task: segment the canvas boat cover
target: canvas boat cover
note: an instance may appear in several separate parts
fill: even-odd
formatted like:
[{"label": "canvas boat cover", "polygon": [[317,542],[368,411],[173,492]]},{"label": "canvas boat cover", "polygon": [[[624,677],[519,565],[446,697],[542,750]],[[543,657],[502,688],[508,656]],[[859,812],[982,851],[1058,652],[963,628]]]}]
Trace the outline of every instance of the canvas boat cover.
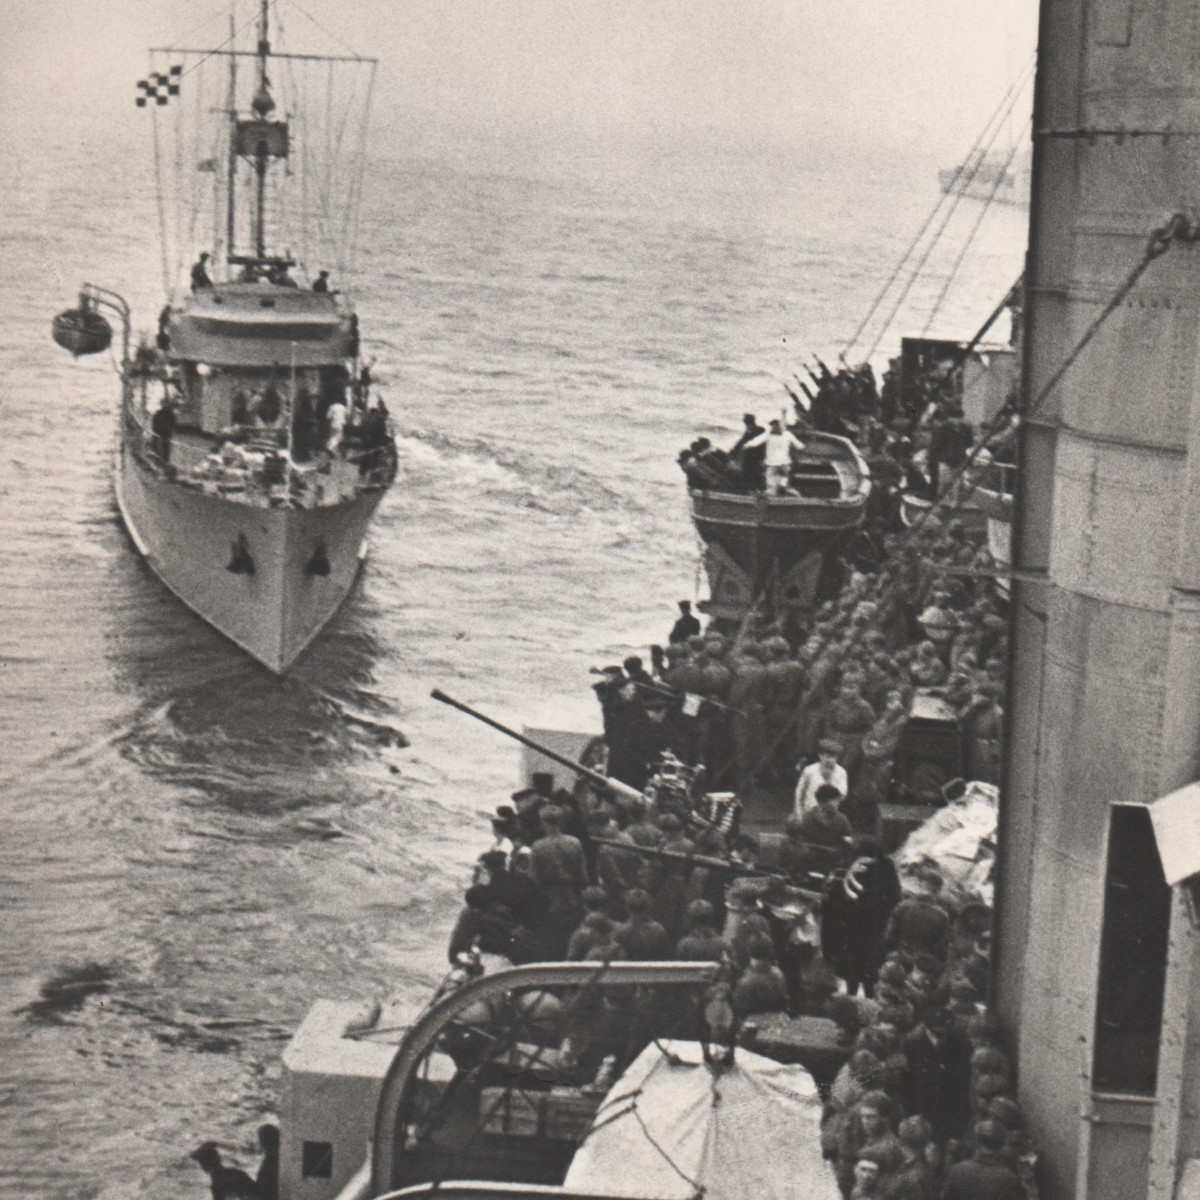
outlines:
[{"label": "canvas boat cover", "polygon": [[963,796],[940,809],[914,830],[893,857],[905,889],[915,873],[926,864],[934,864],[945,881],[944,898],[957,905],[978,901],[991,905],[993,901],[993,883],[999,790],[995,785],[977,781],[969,783]]},{"label": "canvas boat cover", "polygon": [[658,1200],[683,1200],[703,1194],[706,1200],[797,1200],[840,1200],[833,1173],[823,1159],[818,1135],[822,1104],[809,1072],[738,1048],[733,1066],[716,1072],[705,1063],[699,1043],[668,1040],[649,1045],[608,1093],[568,1170],[564,1186],[567,1191]]}]

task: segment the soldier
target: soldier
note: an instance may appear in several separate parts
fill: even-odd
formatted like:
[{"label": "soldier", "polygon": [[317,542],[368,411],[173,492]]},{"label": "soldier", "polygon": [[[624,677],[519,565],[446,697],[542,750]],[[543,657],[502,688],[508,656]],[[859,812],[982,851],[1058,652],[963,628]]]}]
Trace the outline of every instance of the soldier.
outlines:
[{"label": "soldier", "polygon": [[213,287],[213,282],[208,274],[207,263],[210,256],[207,252],[201,252],[198,261],[191,267],[191,290],[195,292]]},{"label": "soldier", "polygon": [[191,1156],[210,1177],[212,1200],[258,1200],[259,1193],[257,1183],[242,1170],[223,1165],[219,1150],[214,1142],[208,1141],[196,1149]]},{"label": "soldier", "polygon": [[160,406],[151,418],[151,430],[153,435],[154,449],[163,463],[170,464],[172,441],[177,422],[175,407],[170,396],[164,396]]},{"label": "soldier", "polygon": [[541,820],[545,833],[531,848],[530,872],[546,903],[548,928],[555,941],[557,955],[564,951],[570,935],[578,923],[582,908],[580,894],[587,885],[585,858],[580,840],[562,831],[566,815],[559,806],[551,805],[542,810]]}]

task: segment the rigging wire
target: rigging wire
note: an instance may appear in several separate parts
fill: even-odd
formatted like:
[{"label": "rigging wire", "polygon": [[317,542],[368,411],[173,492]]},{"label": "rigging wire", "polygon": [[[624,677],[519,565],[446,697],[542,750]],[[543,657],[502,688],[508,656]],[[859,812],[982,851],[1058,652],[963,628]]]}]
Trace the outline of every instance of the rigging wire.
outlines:
[{"label": "rigging wire", "polygon": [[249,27],[257,23],[257,13],[241,26],[235,29],[226,40],[213,49],[200,56],[195,64],[183,71],[179,78],[181,80],[187,77],[210,59],[219,53],[231,44]]},{"label": "rigging wire", "polygon": [[347,216],[343,226],[344,246],[339,270],[353,277],[357,264],[358,237],[361,224],[362,189],[366,171],[366,156],[376,72],[376,66],[373,62],[369,68],[365,95],[355,151],[352,177],[347,199]]},{"label": "rigging wire", "polygon": [[[896,280],[907,265],[916,248],[938,215],[943,205],[949,201],[950,189],[940,193],[938,199],[926,220],[908,246],[892,273],[887,279],[847,344],[843,353],[844,358],[848,358],[853,352],[861,335]],[[969,160],[965,158],[956,170],[951,189],[956,185],[960,174]]]},{"label": "rigging wire", "polygon": [[[968,477],[980,454],[1008,431],[1016,418],[1026,421],[1037,415],[1044,403],[1107,320],[1123,301],[1152,263],[1169,249],[1175,240],[1197,241],[1200,237],[1200,229],[1183,214],[1177,214],[1152,231],[1142,256],[1111,295],[1101,311],[1029,404],[1021,412],[1019,393],[1014,393],[1001,407],[988,424],[962,466],[954,471],[942,496],[935,500],[909,529],[898,547],[901,551],[915,540],[916,536],[938,510],[961,502],[963,486],[969,495],[979,485]],[[879,599],[880,584],[873,587],[874,598]]]},{"label": "rigging wire", "polygon": [[310,245],[309,180],[307,145],[309,139],[310,123],[307,113],[307,72],[301,72],[300,83],[296,85],[297,105],[298,141],[300,145],[299,179],[300,195],[300,227],[299,236],[304,266],[307,276],[311,281],[313,264]]},{"label": "rigging wire", "polygon": [[[344,41],[318,21],[294,0],[289,0],[290,5],[295,8],[323,33],[356,59],[362,59],[361,55]],[[275,0],[277,9],[279,0]]]},{"label": "rigging wire", "polygon": [[635,1098],[628,1111],[633,1115],[646,1139],[657,1153],[661,1156],[676,1174],[689,1186],[694,1189],[694,1195],[698,1197],[703,1194],[704,1189],[700,1183],[688,1176],[663,1147],[654,1137],[641,1114]]},{"label": "rigging wire", "polygon": [[905,286],[897,297],[865,357],[868,361],[873,357],[907,297],[923,271],[933,251],[962,200],[982,167],[985,158],[999,133],[1002,123],[1008,117],[1019,98],[1018,94],[1014,94],[983,151],[973,162],[963,189],[954,194],[941,222],[916,265]]},{"label": "rigging wire", "polygon": [[[900,540],[892,557],[898,564],[905,550],[916,547],[926,524],[949,509],[960,506],[979,485],[978,477],[972,477],[972,472],[982,454],[1009,434],[1018,421],[1027,421],[1039,413],[1042,406],[1094,337],[1131,291],[1151,264],[1177,240],[1192,242],[1200,241],[1200,228],[1183,213],[1178,213],[1151,232],[1142,256],[1110,296],[1100,312],[1036,395],[1022,411],[1018,391],[1008,398],[984,428],[962,465],[949,476],[942,492],[907,530]],[[876,603],[878,611],[867,625],[868,629],[879,629],[891,616],[883,602],[894,577],[884,569],[877,574],[861,600]],[[767,763],[785,736],[802,716],[804,704],[799,704],[779,737],[759,760],[756,770]],[[835,628],[814,647],[813,663],[838,643],[842,631]]]},{"label": "rigging wire", "polygon": [[[294,135],[292,141],[293,147],[299,145],[299,162],[294,158],[289,160],[289,169],[292,178],[298,179],[299,200],[298,229],[292,227],[291,232],[298,240],[297,258],[307,280],[311,278],[311,264],[309,258],[308,237],[306,146],[309,126],[301,83],[297,83],[297,76],[293,59],[283,58],[287,80],[284,90],[290,101],[289,119],[292,124]],[[271,0],[281,41],[285,38],[285,28],[280,0]],[[300,78],[302,82],[308,77],[301,66]]]},{"label": "rigging wire", "polygon": [[[192,170],[199,172],[200,166],[199,157],[203,149],[203,124],[201,104],[202,89],[197,86],[193,129]],[[203,197],[198,186],[189,216],[187,240],[189,246],[194,246],[196,229],[201,208],[207,201],[207,196]],[[182,245],[177,249],[176,278],[180,277],[183,265],[182,260]]]},{"label": "rigging wire", "polygon": [[1005,105],[1025,87],[1036,59],[1036,52],[1033,53],[989,117],[968,153],[959,163],[955,170],[949,189],[939,195],[937,202],[923,225],[907,248],[898,265],[886,281],[852,336],[844,353],[848,357],[896,279],[901,273],[941,209],[957,186],[961,176],[980,148],[982,141],[994,124],[999,127],[1007,114],[1002,114]]},{"label": "rigging wire", "polygon": [[1168,250],[1175,241],[1194,242],[1200,238],[1200,229],[1184,213],[1176,213],[1151,233],[1141,257],[1067,356],[1028,407],[1022,418],[1027,420],[1038,413],[1042,405],[1101,327],[1123,301],[1151,264]]},{"label": "rigging wire", "polygon": [[[937,317],[948,292],[956,278],[966,256],[972,246],[984,219],[990,210],[1001,185],[1007,177],[1014,161],[1023,144],[1024,130],[1021,138],[1014,142],[1001,170],[997,173],[991,189],[980,209],[975,221],[964,242],[939,293],[921,332],[922,338],[926,335]],[[1030,129],[1031,120],[1026,123],[1025,130]]]},{"label": "rigging wire", "polygon": [[178,41],[185,44],[193,38],[202,29],[211,23],[219,22],[225,15],[225,7],[221,6],[220,10],[211,13],[178,37]]},{"label": "rigging wire", "polygon": [[[335,263],[340,273],[343,269],[346,250],[346,237],[351,214],[347,196],[341,206],[340,230],[335,229],[336,243],[334,249]],[[358,90],[359,83],[357,70],[352,77],[351,89],[340,122],[335,143],[340,147],[345,144],[346,129]]]},{"label": "rigging wire", "polygon": [[170,294],[171,290],[169,275],[166,221],[159,129],[158,106],[152,109],[152,140],[156,180],[156,197],[159,226],[160,256],[164,294]]},{"label": "rigging wire", "polygon": [[[287,181],[274,178],[268,191],[266,221],[282,250],[297,245],[307,270],[318,255],[341,272],[354,270],[361,215],[366,147],[378,64],[354,51],[298,3],[295,10],[330,39],[348,51],[353,59],[344,76],[329,63],[323,107],[316,86],[321,64],[286,60],[277,84],[300,145],[286,165]],[[237,186],[245,171],[242,163],[229,164],[230,121],[216,122],[211,131],[204,113],[213,77],[204,64],[239,41],[258,21],[257,11],[239,23],[235,11],[227,34],[212,50],[185,53],[178,81],[189,78],[189,92],[167,114],[151,113],[161,274],[167,294],[179,278],[202,223],[201,206],[212,205],[212,246],[221,241],[224,217],[220,200],[224,187],[239,195],[241,215],[253,223],[253,189]],[[197,188],[197,171],[210,159],[214,160],[212,188]],[[270,0],[280,36],[290,25],[283,15],[283,0]],[[151,71],[165,55],[175,60],[178,56],[167,50],[151,53]],[[189,37],[212,21],[207,17],[184,36]],[[310,98],[319,106],[316,115],[305,110]],[[173,118],[170,131],[160,124],[163,117]],[[342,170],[347,152],[357,159]],[[371,68],[365,80],[359,68],[365,63]],[[322,161],[318,142],[324,141],[326,155]]]},{"label": "rigging wire", "polygon": [[332,136],[333,124],[333,98],[334,82],[333,63],[328,63],[327,68],[327,76],[325,94],[324,132],[325,138],[325,154],[323,160],[323,169],[320,173],[318,197],[319,210],[322,217],[322,238],[321,255],[325,256],[332,241],[328,231],[331,221],[329,212],[330,166],[333,160]]},{"label": "rigging wire", "polygon": [[174,234],[174,259],[172,281],[177,282],[181,273],[183,251],[182,246],[185,209],[195,206],[194,196],[190,205],[186,203],[183,170],[183,141],[185,133],[186,108],[181,95],[180,102],[175,111],[173,124],[175,193],[173,200]]}]

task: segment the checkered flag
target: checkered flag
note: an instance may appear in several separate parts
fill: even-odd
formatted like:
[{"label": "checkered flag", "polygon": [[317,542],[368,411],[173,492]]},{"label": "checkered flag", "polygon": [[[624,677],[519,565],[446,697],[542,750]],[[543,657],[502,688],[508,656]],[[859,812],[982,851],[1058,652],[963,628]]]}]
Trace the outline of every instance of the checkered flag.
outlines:
[{"label": "checkered flag", "polygon": [[180,82],[183,71],[182,65],[172,65],[166,74],[152,73],[145,79],[139,80],[136,85],[138,92],[135,103],[139,107],[145,107],[152,99],[159,107],[167,104],[171,96],[178,96],[180,92]]}]

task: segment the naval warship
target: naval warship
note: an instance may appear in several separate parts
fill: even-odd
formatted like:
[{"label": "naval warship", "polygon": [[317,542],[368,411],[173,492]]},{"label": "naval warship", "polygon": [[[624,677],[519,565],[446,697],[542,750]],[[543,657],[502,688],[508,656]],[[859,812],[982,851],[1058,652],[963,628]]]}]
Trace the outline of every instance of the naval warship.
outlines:
[{"label": "naval warship", "polygon": [[[115,476],[116,501],[132,542],[162,583],[198,615],[273,672],[284,673],[333,616],[350,591],[367,550],[368,526],[397,469],[389,417],[360,356],[359,322],[351,300],[330,282],[330,263],[339,282],[350,266],[345,244],[355,230],[367,117],[329,93],[337,67],[373,80],[375,59],[279,53],[271,46],[269,1],[261,0],[253,48],[235,50],[236,38],[215,50],[176,48],[152,51],[152,73],[138,83],[137,105],[151,110],[167,303],[159,313],[157,334],[130,351],[130,309],[120,294],[85,284],[77,307],[58,315],[51,330],[56,341],[77,355],[104,351],[112,340],[106,312],[123,326],[121,412]],[[213,253],[198,250],[197,233],[210,215]],[[324,152],[357,154],[358,162],[317,165]],[[305,80],[326,88],[312,120],[301,106],[318,93]],[[357,83],[349,98],[370,94]]]}]

